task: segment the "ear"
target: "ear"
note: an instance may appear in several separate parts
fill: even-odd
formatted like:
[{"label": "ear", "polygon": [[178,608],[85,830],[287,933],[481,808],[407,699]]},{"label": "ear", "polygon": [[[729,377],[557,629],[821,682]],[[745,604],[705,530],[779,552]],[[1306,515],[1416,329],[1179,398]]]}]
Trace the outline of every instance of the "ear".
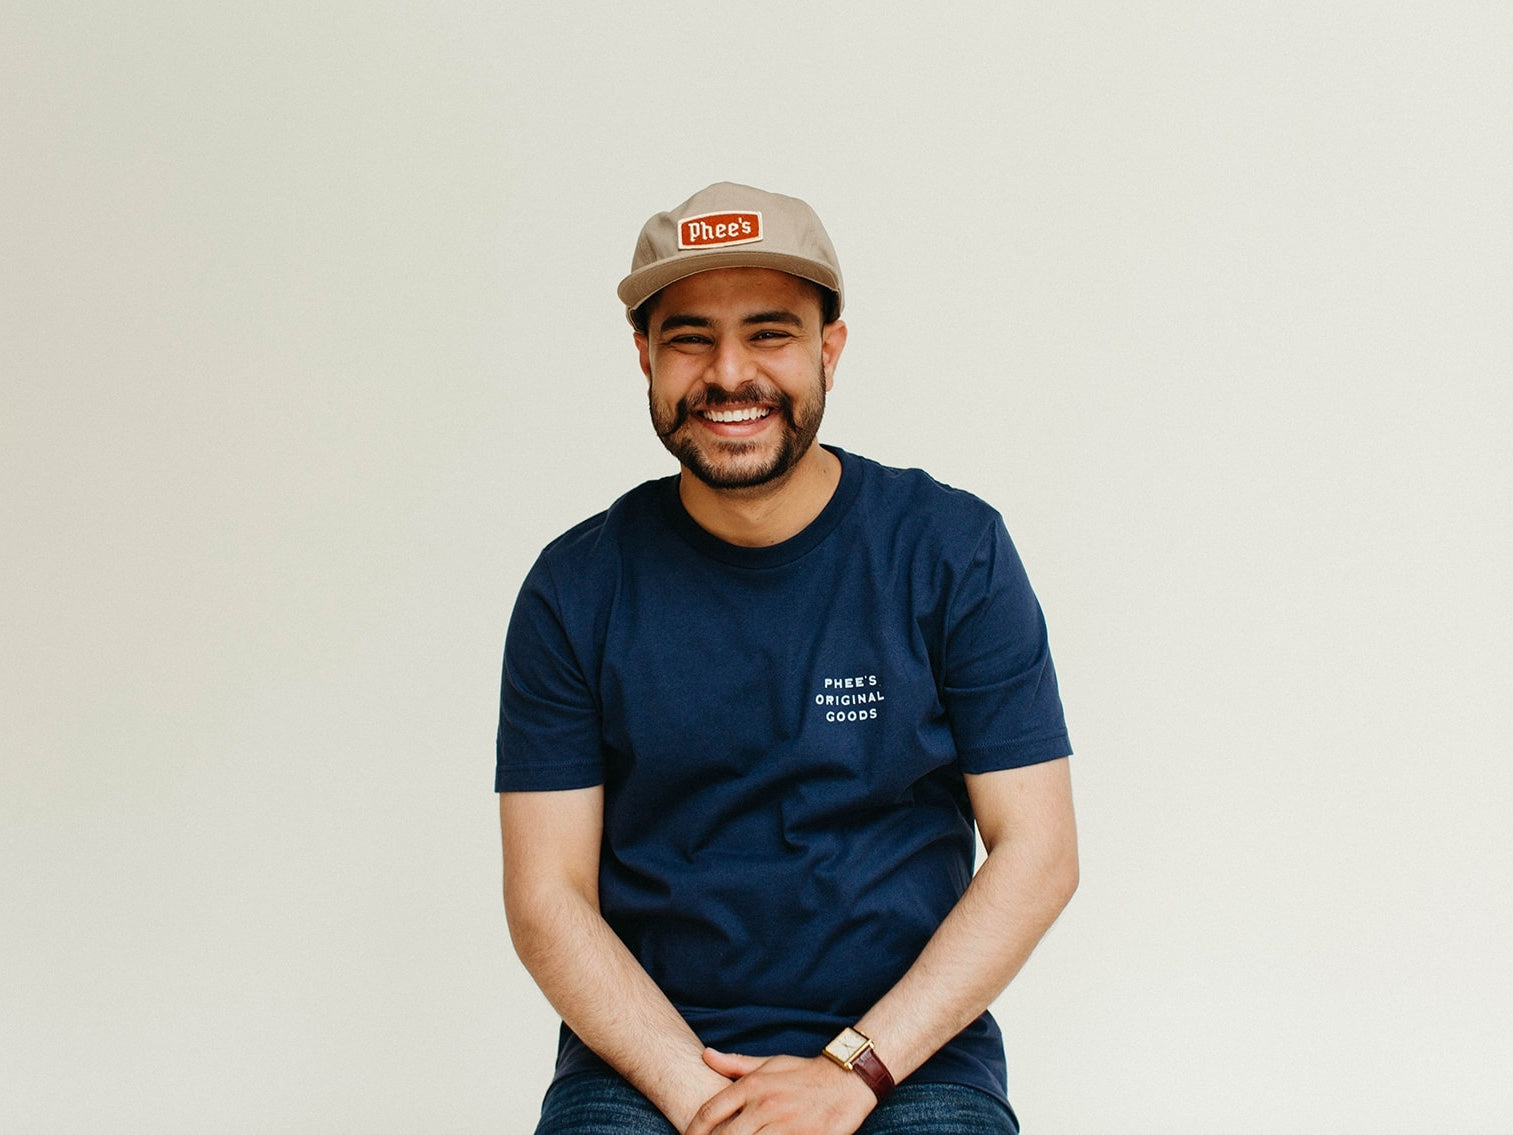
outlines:
[{"label": "ear", "polygon": [[647,336],[640,332],[633,332],[633,338],[637,348],[641,369],[649,384],[651,377],[651,367],[649,353],[649,345]]},{"label": "ear", "polygon": [[844,322],[838,319],[824,326],[822,333],[821,348],[822,362],[826,392],[833,390],[834,372],[847,339],[847,328]]}]

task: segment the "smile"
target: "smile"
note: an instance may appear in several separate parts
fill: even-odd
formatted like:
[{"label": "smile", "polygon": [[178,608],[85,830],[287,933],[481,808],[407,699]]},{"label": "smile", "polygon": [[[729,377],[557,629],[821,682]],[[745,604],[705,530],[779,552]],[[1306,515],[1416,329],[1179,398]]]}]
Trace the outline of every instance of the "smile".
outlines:
[{"label": "smile", "polygon": [[772,411],[766,408],[751,407],[751,408],[728,410],[702,410],[699,415],[711,422],[722,423],[733,423],[757,420],[768,416]]}]

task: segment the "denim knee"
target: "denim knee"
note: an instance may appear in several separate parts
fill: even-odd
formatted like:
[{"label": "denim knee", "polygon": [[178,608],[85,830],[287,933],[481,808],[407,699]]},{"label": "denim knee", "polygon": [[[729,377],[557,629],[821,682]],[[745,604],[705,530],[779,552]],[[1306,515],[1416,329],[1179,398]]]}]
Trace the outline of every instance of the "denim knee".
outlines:
[{"label": "denim knee", "polygon": [[678,1135],[675,1129],[643,1095],[620,1077],[590,1072],[571,1075],[553,1083],[546,1094],[536,1135]]}]

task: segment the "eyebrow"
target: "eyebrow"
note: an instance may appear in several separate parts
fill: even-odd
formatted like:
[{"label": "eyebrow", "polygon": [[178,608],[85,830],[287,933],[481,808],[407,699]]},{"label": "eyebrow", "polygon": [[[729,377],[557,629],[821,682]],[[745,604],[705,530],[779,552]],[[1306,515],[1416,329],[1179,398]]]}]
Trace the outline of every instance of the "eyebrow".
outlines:
[{"label": "eyebrow", "polygon": [[[754,313],[743,318],[741,322],[745,326],[774,323],[788,325],[803,328],[803,320],[796,313],[779,309]],[[674,329],[689,327],[707,329],[714,326],[713,321],[706,317],[693,314],[671,314],[660,322],[658,329],[661,334]]]},{"label": "eyebrow", "polygon": [[755,313],[746,317],[743,321],[744,325],[771,323],[785,324],[799,327],[803,327],[803,321],[797,314],[784,310],[775,310],[765,312]]},{"label": "eyebrow", "polygon": [[674,314],[666,317],[659,323],[659,331],[663,332],[673,329],[688,327],[707,328],[712,326],[712,321],[705,317],[688,314]]}]

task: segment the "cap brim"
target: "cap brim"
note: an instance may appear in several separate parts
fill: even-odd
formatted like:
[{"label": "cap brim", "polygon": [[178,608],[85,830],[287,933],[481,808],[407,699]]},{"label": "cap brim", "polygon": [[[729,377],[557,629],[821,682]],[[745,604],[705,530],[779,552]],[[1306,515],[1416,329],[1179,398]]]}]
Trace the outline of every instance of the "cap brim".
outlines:
[{"label": "cap brim", "polygon": [[711,251],[686,253],[651,264],[625,277],[617,287],[617,294],[629,314],[657,292],[674,282],[702,272],[729,267],[758,267],[781,271],[813,282],[841,297],[841,284],[834,271],[824,264],[806,258],[744,247]]}]

